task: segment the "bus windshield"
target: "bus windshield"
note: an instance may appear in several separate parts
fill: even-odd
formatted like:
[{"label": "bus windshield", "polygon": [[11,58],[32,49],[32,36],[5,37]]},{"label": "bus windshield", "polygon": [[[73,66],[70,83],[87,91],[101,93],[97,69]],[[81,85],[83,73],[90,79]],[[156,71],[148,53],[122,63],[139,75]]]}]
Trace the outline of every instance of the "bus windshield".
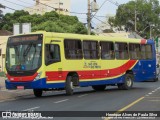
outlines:
[{"label": "bus windshield", "polygon": [[28,36],[24,36],[10,37],[7,44],[6,59],[6,67],[7,71],[25,71],[31,71],[36,70],[41,66],[42,52],[42,35],[26,35]]}]

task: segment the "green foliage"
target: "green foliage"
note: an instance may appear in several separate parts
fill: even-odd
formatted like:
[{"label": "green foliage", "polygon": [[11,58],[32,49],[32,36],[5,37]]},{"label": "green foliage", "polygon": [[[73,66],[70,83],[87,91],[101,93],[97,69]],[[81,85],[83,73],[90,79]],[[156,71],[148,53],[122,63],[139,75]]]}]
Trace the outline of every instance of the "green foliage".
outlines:
[{"label": "green foliage", "polygon": [[0,23],[0,29],[4,29],[7,30],[12,31],[14,22],[15,23],[25,23],[27,22],[32,24],[32,31],[44,30],[48,32],[52,32],[69,33],[74,33],[83,34],[87,34],[87,30],[85,26],[80,22],[79,22],[78,18],[74,16],[60,15],[57,13],[53,11],[52,12],[48,12],[43,15],[36,14],[32,15],[29,15],[29,13],[22,10],[23,11],[17,11],[12,14],[11,13],[7,13],[3,18],[3,23]]},{"label": "green foliage", "polygon": [[109,24],[113,27],[118,27],[119,29],[123,29],[123,27],[127,28],[130,31],[134,31],[135,29],[135,13],[137,13],[137,32],[143,36],[147,36],[149,39],[150,26],[155,26],[153,27],[152,28],[152,34],[155,36],[159,34],[160,32],[159,28],[160,26],[160,17],[159,19],[160,12],[160,8],[159,1],[157,0],[138,0],[134,1],[131,1],[125,4],[120,5],[117,10],[116,16],[111,18],[109,18]]},{"label": "green foliage", "polygon": [[[4,12],[0,9],[0,23],[2,21],[3,15],[2,13]],[[0,8],[6,8],[1,4],[0,4]],[[0,26],[1,28],[1,24]]]}]

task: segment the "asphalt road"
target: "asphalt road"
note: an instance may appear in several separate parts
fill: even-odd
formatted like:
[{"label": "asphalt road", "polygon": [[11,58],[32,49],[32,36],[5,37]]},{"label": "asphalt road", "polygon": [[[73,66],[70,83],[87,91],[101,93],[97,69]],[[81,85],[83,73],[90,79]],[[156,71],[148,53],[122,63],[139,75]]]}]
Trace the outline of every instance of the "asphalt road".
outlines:
[{"label": "asphalt road", "polygon": [[[77,88],[74,95],[72,96],[67,96],[64,91],[52,92],[46,92],[44,93],[42,98],[36,98],[31,91],[27,91],[30,93],[22,95],[24,91],[15,91],[16,93],[21,95],[18,97],[11,97],[4,100],[0,100],[0,111],[31,111],[29,110],[38,111],[107,111],[121,112],[126,111],[160,111],[160,81],[156,82],[148,82],[134,83],[133,89],[129,90],[119,90],[115,85],[114,87],[108,86],[105,91],[96,92],[90,87],[81,88]],[[54,117],[54,115],[53,114],[54,120],[102,120],[102,118],[100,117],[67,117]],[[0,93],[7,94],[8,94],[14,91],[8,91],[7,90],[5,91],[0,91]]]}]

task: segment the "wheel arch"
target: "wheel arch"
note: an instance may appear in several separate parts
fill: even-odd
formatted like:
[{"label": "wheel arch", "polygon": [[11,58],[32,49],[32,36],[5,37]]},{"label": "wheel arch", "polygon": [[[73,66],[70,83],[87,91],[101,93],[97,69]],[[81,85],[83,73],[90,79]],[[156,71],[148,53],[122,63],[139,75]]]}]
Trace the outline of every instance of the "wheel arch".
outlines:
[{"label": "wheel arch", "polygon": [[129,74],[133,76],[133,81],[135,81],[135,79],[134,72],[131,70],[127,70],[125,74]]},{"label": "wheel arch", "polygon": [[127,69],[126,74],[130,74],[134,75],[132,70],[128,70]]},{"label": "wheel arch", "polygon": [[79,76],[77,72],[73,71],[70,72],[69,71],[66,77],[66,80],[68,76],[75,76],[75,78],[73,78],[73,85],[75,86],[79,86]]}]

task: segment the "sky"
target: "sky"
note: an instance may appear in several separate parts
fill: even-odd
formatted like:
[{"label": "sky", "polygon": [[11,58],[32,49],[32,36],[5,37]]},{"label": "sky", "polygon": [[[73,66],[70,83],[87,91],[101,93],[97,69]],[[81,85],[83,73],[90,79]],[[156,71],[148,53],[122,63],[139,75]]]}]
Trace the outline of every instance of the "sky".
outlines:
[{"label": "sky", "polygon": [[[116,9],[118,8],[117,5],[113,4],[114,3],[123,4],[128,2],[130,0],[96,0],[98,5],[100,6],[98,7],[101,7],[96,14],[96,18],[98,18],[98,20],[94,18],[93,18],[92,22],[93,26],[94,26],[100,23],[106,19],[105,16],[109,14],[109,15],[111,14],[112,15],[116,14]],[[26,7],[30,7],[34,5],[35,3],[35,1],[33,0],[0,0],[0,3],[5,6],[9,7],[16,10],[21,10]],[[87,13],[87,4],[88,0],[71,0],[71,12],[86,13]],[[70,14],[73,16],[77,16],[81,22],[86,23],[87,15],[85,14]],[[5,9],[1,9],[3,12],[3,14],[9,13],[13,13],[15,11],[7,8]],[[16,4],[20,4],[21,5],[16,5]],[[90,0],[91,2],[94,0]],[[108,1],[113,1],[111,2]],[[94,12],[93,14],[95,14]],[[12,2],[14,3],[11,3]]]}]

